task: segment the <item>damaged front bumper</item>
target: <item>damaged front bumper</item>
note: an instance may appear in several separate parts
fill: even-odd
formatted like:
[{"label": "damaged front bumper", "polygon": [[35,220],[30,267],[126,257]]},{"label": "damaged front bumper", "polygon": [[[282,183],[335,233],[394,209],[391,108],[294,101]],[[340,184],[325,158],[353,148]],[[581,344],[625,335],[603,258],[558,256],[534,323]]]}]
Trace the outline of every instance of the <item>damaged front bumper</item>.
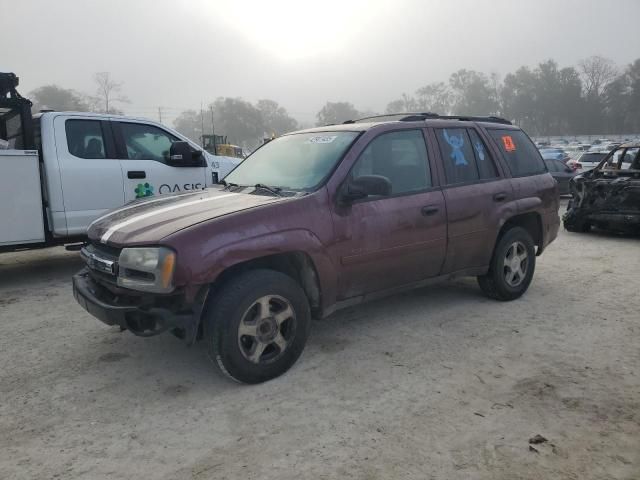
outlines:
[{"label": "damaged front bumper", "polygon": [[[86,311],[107,325],[118,325],[121,329],[130,331],[136,335],[146,337],[157,335],[170,330],[186,340],[191,344],[196,340],[202,308],[196,305],[186,308],[179,297],[168,302],[166,297],[129,297],[125,298],[121,295],[115,295],[92,278],[87,267],[73,276],[73,293],[76,300]],[[169,308],[167,303],[173,303],[177,307]],[[159,304],[158,299],[163,299],[165,304]]]}]

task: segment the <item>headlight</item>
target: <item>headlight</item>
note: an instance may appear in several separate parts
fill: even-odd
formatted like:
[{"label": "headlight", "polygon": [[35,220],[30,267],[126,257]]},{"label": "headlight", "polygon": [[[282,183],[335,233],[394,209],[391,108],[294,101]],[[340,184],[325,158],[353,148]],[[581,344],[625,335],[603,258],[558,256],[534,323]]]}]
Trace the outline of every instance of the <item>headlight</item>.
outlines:
[{"label": "headlight", "polygon": [[167,293],[173,290],[172,283],[176,257],[176,253],[166,247],[142,247],[138,248],[124,248],[119,255],[117,285],[123,287],[143,291],[162,293]]}]

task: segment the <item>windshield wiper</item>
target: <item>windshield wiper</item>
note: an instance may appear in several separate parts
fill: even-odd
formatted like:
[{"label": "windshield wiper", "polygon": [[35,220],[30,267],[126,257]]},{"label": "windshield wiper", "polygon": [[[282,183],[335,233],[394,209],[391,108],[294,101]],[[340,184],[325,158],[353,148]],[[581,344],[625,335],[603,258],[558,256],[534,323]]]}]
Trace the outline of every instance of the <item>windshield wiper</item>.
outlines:
[{"label": "windshield wiper", "polygon": [[265,190],[277,196],[283,196],[279,193],[282,189],[278,187],[271,187],[267,185],[259,183],[255,185],[255,189],[260,189]]}]

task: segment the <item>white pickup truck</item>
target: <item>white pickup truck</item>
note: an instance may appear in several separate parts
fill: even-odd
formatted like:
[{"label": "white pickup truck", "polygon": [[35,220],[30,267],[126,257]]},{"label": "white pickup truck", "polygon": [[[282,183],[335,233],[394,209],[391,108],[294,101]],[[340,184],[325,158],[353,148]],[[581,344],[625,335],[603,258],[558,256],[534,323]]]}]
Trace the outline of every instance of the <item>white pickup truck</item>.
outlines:
[{"label": "white pickup truck", "polygon": [[[13,108],[18,101],[29,102],[21,97],[6,100],[4,108],[0,97],[0,251],[42,247],[81,241],[90,223],[106,211],[141,197],[200,189],[216,183],[237,165],[242,159],[213,155],[201,149],[197,144],[173,130],[150,120],[102,114],[63,112],[45,112],[26,119],[26,109]],[[174,146],[176,151],[181,150],[183,155],[174,154]]]}]

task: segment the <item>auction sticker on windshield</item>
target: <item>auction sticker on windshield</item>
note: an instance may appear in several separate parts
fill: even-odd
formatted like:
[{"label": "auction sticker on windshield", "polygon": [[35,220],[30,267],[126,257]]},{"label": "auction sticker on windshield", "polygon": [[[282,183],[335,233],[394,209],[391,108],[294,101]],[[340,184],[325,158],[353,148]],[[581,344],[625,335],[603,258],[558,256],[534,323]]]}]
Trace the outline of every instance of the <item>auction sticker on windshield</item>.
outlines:
[{"label": "auction sticker on windshield", "polygon": [[322,144],[331,143],[338,137],[334,135],[335,136],[318,136],[310,137],[307,141],[306,143],[313,143]]}]

